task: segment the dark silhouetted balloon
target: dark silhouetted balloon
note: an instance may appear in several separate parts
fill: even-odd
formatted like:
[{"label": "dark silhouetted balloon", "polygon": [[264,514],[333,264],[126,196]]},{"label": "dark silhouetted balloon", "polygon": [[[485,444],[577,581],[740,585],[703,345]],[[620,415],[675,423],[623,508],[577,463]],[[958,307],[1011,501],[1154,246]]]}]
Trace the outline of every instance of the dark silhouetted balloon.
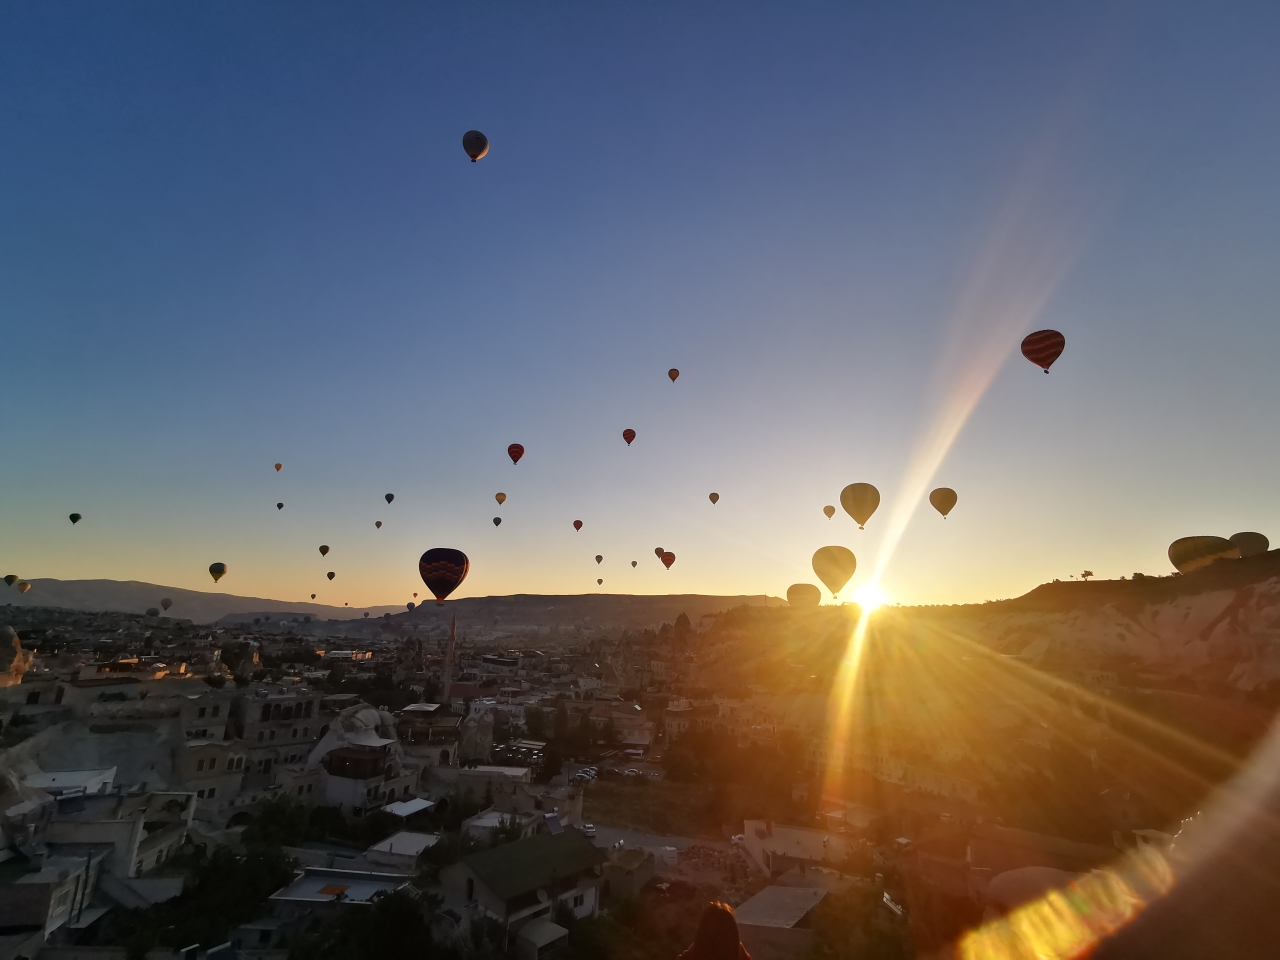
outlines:
[{"label": "dark silhouetted balloon", "polygon": [[310,594],[312,600],[313,598],[313,601],[316,597],[316,594]]},{"label": "dark silhouetted balloon", "polygon": [[498,527],[502,522],[500,517],[493,517],[493,524]]},{"label": "dark silhouetted balloon", "polygon": [[524,447],[520,444],[510,444],[507,451],[513,463],[514,464],[518,463],[525,453]]},{"label": "dark silhouetted balloon", "polygon": [[375,528],[380,529],[382,525],[382,521],[375,521]]},{"label": "dark silhouetted balloon", "polygon": [[4,577],[4,581],[7,586],[11,586],[19,579],[17,575],[10,574]]},{"label": "dark silhouetted balloon", "polygon": [[166,613],[168,609],[170,609],[173,604],[172,599],[168,598],[163,598],[161,601],[161,606]]},{"label": "dark silhouetted balloon", "polygon": [[145,610],[145,615],[149,617],[157,617],[160,615],[160,611],[157,607],[152,607]]},{"label": "dark silhouetted balloon", "polygon": [[332,571],[326,573],[327,578],[331,581],[335,578],[336,574]]},{"label": "dark silhouetted balloon", "polygon": [[282,469],[282,464],[280,463],[275,463],[274,468],[276,472],[280,472]]},{"label": "dark silhouetted balloon", "polygon": [[627,444],[630,445],[636,436],[635,430],[629,428],[624,430],[622,435]]},{"label": "dark silhouetted balloon", "polygon": [[369,617],[369,613],[370,612],[366,611],[363,614],[364,619]]},{"label": "dark silhouetted balloon", "polygon": [[680,374],[679,370],[675,368],[671,368],[668,372],[668,376],[673,383],[676,381]]},{"label": "dark silhouetted balloon", "polygon": [[596,555],[595,557],[595,561],[599,564],[601,563],[603,558],[602,555]]},{"label": "dark silhouetted balloon", "polygon": [[880,502],[880,495],[878,491],[873,485],[866,483],[855,483],[847,486],[842,490],[840,498],[841,504],[845,511],[859,524],[859,529],[864,529],[865,524],[875,512]]},{"label": "dark silhouetted balloon", "polygon": [[226,563],[216,562],[209,566],[209,572],[216,584],[226,573],[227,567]]},{"label": "dark silhouetted balloon", "polygon": [[791,585],[787,591],[787,598],[790,605],[794,607],[817,607],[821,601],[821,590],[810,583],[797,583]]},{"label": "dark silhouetted balloon", "polygon": [[598,579],[597,581],[598,585],[602,585],[603,581],[602,579]]},{"label": "dark silhouetted balloon", "polygon": [[665,567],[669,570],[676,560],[676,556],[673,552],[667,551],[661,555],[661,560]]},{"label": "dark silhouetted balloon", "polygon": [[390,493],[384,495],[385,499],[388,504],[392,503],[394,499],[394,494]]},{"label": "dark silhouetted balloon", "polygon": [[327,555],[331,548],[327,545],[321,545],[319,548],[319,552],[321,553],[322,557]]},{"label": "dark silhouetted balloon", "polygon": [[1065,347],[1065,336],[1056,330],[1040,330],[1030,334],[1022,340],[1021,350],[1025,358],[1031,362],[1043,368],[1047,375],[1051,366],[1062,353]]},{"label": "dark silhouetted balloon", "polygon": [[631,563],[632,567],[634,568],[638,565],[638,561],[633,560]]},{"label": "dark silhouetted balloon", "polygon": [[1222,559],[1240,559],[1241,553],[1237,545],[1225,538],[1214,536],[1193,536],[1179,539],[1173,542],[1168,549],[1168,555],[1171,562],[1179,572],[1186,574],[1202,568]]},{"label": "dark silhouetted balloon", "polygon": [[814,553],[812,560],[812,569],[834,596],[840,592],[851,578],[856,570],[856,557],[850,550],[842,546],[825,546]]},{"label": "dark silhouetted balloon", "polygon": [[835,507],[832,505],[828,505],[823,507],[823,512],[826,516],[829,519],[833,518],[835,511]]},{"label": "dark silhouetted balloon", "polygon": [[496,502],[500,505],[504,504],[507,498],[507,494],[500,492],[495,494],[495,498]]},{"label": "dark silhouetted balloon", "polygon": [[654,553],[660,560],[665,552],[663,547],[656,547]]},{"label": "dark silhouetted balloon", "polygon": [[413,593],[414,598],[415,598],[419,595],[416,593],[417,592]]},{"label": "dark silhouetted balloon", "polygon": [[32,586],[29,582],[23,581],[19,581],[17,584],[17,588],[20,593],[24,594],[30,590]]},{"label": "dark silhouetted balloon", "polygon": [[941,487],[932,491],[929,496],[929,502],[945,519],[956,504],[958,499],[956,492],[950,488]]},{"label": "dark silhouetted balloon", "polygon": [[443,605],[443,601],[463,582],[469,570],[469,560],[462,551],[449,548],[432,548],[423,554],[419,562],[419,573],[427,587],[436,597],[437,605]]},{"label": "dark silhouetted balloon", "polygon": [[70,521],[73,525],[77,523],[82,519],[82,515],[78,513],[71,513],[69,516]]},{"label": "dark silhouetted balloon", "polygon": [[470,130],[465,133],[462,139],[462,143],[465,151],[473,163],[486,156],[489,149],[489,141],[484,134],[476,130]]},{"label": "dark silhouetted balloon", "polygon": [[720,498],[719,494],[715,492],[709,493],[709,500],[713,505],[717,503]]},{"label": "dark silhouetted balloon", "polygon": [[1267,552],[1269,548],[1269,540],[1265,535],[1254,532],[1243,532],[1232,535],[1229,539],[1238,549],[1242,558],[1256,556]]},{"label": "dark silhouetted balloon", "polygon": [[407,610],[411,611],[415,608],[416,604],[411,601],[406,604]]},{"label": "dark silhouetted balloon", "polygon": [[573,526],[576,531],[580,531],[584,523],[580,520],[573,521]]}]

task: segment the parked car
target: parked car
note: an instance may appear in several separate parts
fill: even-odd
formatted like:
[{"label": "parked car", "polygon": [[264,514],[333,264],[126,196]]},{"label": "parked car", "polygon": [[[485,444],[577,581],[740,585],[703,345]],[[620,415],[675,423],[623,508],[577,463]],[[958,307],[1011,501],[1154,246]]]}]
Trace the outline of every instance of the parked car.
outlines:
[{"label": "parked car", "polygon": [[588,823],[583,825],[583,833],[588,837],[593,839],[596,835],[596,829],[594,824]]},{"label": "parked car", "polygon": [[635,768],[629,768],[623,771],[623,775],[627,777],[637,777],[641,776],[641,772]]}]

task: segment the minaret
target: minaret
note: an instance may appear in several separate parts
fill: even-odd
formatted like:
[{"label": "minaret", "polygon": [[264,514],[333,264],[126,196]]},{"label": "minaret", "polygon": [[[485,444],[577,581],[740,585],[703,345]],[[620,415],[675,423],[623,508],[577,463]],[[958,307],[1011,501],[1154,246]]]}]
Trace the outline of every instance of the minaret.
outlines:
[{"label": "minaret", "polygon": [[441,700],[444,705],[449,705],[449,695],[452,679],[456,638],[456,614],[452,619],[449,642],[447,649],[442,685]]}]

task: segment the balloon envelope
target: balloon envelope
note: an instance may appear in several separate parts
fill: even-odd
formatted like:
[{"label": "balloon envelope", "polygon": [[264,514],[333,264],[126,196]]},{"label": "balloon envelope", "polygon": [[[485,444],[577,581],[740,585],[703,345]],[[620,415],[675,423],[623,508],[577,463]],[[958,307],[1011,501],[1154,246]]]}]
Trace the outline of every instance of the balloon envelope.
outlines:
[{"label": "balloon envelope", "polygon": [[657,557],[661,559],[664,553],[664,548],[660,547],[656,547],[654,552]]},{"label": "balloon envelope", "polygon": [[523,446],[519,444],[511,444],[508,448],[508,454],[514,464],[518,463],[524,454],[525,450]]},{"label": "balloon envelope", "polygon": [[152,607],[145,610],[145,615],[149,617],[157,617],[160,615],[160,611],[157,607]]},{"label": "balloon envelope", "polygon": [[82,519],[82,515],[78,513],[71,513],[69,516],[70,521],[73,525],[79,522],[80,519]]},{"label": "balloon envelope", "polygon": [[632,567],[634,568],[638,565],[638,561],[633,560],[631,563]]},{"label": "balloon envelope", "polygon": [[877,509],[880,501],[880,495],[877,489],[873,485],[866,483],[853,483],[842,489],[840,498],[841,504],[845,511],[859,524],[859,528],[863,529],[865,524]]},{"label": "balloon envelope", "polygon": [[602,555],[596,555],[595,557],[595,561],[599,564],[601,563],[603,558]]},{"label": "balloon envelope", "polygon": [[584,523],[580,520],[573,521],[573,526],[576,531],[580,531]]},{"label": "balloon envelope", "polygon": [[502,522],[500,517],[493,517],[493,524],[498,527]]},{"label": "balloon envelope", "polygon": [[668,372],[668,376],[672,382],[675,382],[680,374],[679,370],[675,368],[671,368]]},{"label": "balloon envelope", "polygon": [[500,505],[504,504],[507,498],[506,494],[502,492],[498,492],[495,496],[496,502]]},{"label": "balloon envelope", "polygon": [[661,560],[665,567],[669,570],[676,560],[676,556],[673,552],[667,551],[661,555]]},{"label": "balloon envelope", "polygon": [[394,494],[388,492],[385,496],[386,503],[390,504],[394,499]]},{"label": "balloon envelope", "polygon": [[281,471],[282,467],[282,463],[277,463],[273,465],[276,472],[277,472]]},{"label": "balloon envelope", "polygon": [[929,500],[932,506],[945,518],[957,503],[958,498],[956,492],[950,488],[941,487],[932,491],[929,496]]},{"label": "balloon envelope", "polygon": [[10,574],[4,577],[4,581],[7,586],[12,586],[19,578],[15,575]]},{"label": "balloon envelope", "polygon": [[1171,562],[1179,572],[1186,574],[1207,566],[1221,559],[1238,559],[1241,555],[1239,548],[1228,539],[1215,536],[1192,536],[1173,541],[1168,550],[1168,555]]},{"label": "balloon envelope", "polygon": [[1025,337],[1021,344],[1021,350],[1025,358],[1031,362],[1043,368],[1046,373],[1063,351],[1065,347],[1065,336],[1056,330],[1047,329],[1034,332]]},{"label": "balloon envelope", "polygon": [[161,607],[166,611],[172,607],[173,603],[172,599],[168,598],[164,598],[161,602]]},{"label": "balloon envelope", "polygon": [[382,525],[382,521],[375,521],[375,527],[379,529],[380,529]]},{"label": "balloon envelope", "polygon": [[443,605],[443,601],[463,582],[469,570],[469,561],[466,555],[461,551],[449,548],[432,548],[423,554],[419,562],[419,572],[423,581],[436,598],[438,605]]},{"label": "balloon envelope", "polygon": [[835,511],[835,507],[832,505],[828,505],[823,507],[823,512],[826,516],[829,519],[833,518]]},{"label": "balloon envelope", "polygon": [[1243,532],[1232,535],[1229,539],[1239,550],[1242,558],[1256,556],[1267,552],[1269,548],[1269,540],[1265,535],[1254,532]]},{"label": "balloon envelope", "polygon": [[316,597],[316,594],[310,594],[312,600],[313,598],[313,601]]},{"label": "balloon envelope", "polygon": [[489,149],[489,142],[486,136],[478,130],[469,130],[463,135],[462,142],[465,151],[473,163],[486,156]]},{"label": "balloon envelope", "polygon": [[227,571],[227,567],[226,563],[216,562],[209,566],[209,572],[216,584]]},{"label": "balloon envelope", "polygon": [[335,578],[336,574],[332,570],[326,574],[327,578],[331,581]]},{"label": "balloon envelope", "polygon": [[598,585],[602,585],[603,581],[602,579],[598,579],[597,581]]},{"label": "balloon envelope", "polygon": [[32,585],[28,582],[24,581],[18,581],[17,588],[21,594],[24,594],[30,590]]},{"label": "balloon envelope", "polygon": [[412,611],[416,606],[414,602],[411,601],[406,604],[407,610]]},{"label": "balloon envelope", "polygon": [[794,607],[815,607],[819,605],[821,600],[821,592],[819,588],[809,583],[797,583],[791,585],[787,591],[787,598],[790,605]]},{"label": "balloon envelope", "polygon": [[629,428],[624,430],[622,435],[627,444],[630,445],[636,436],[635,430]]},{"label": "balloon envelope", "polygon": [[850,550],[842,546],[825,546],[814,553],[812,560],[812,567],[815,573],[828,588],[833,596],[839,593],[851,578],[856,570],[856,558]]},{"label": "balloon envelope", "polygon": [[329,551],[330,553],[330,547],[327,545],[320,545],[319,550],[322,556],[326,556]]},{"label": "balloon envelope", "polygon": [[720,498],[718,493],[714,492],[709,494],[709,500],[713,505],[717,503]]}]

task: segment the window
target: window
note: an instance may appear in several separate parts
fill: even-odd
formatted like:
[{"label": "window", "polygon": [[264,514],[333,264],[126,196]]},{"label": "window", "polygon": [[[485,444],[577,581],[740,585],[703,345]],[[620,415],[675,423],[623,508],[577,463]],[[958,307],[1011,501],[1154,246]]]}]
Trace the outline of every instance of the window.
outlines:
[{"label": "window", "polygon": [[261,713],[260,721],[269,721],[271,718],[271,705],[263,705]]},{"label": "window", "polygon": [[197,791],[197,797],[200,799],[204,799],[205,795],[205,789],[201,789]]},{"label": "window", "polygon": [[309,727],[304,727],[303,730],[303,737],[305,738],[309,736]]},{"label": "window", "polygon": [[26,696],[26,705],[38,705],[40,695],[39,691],[32,691]]},{"label": "window", "polygon": [[55,697],[55,704],[60,704],[63,702],[65,694],[65,688],[60,686],[59,686],[56,692]]},{"label": "window", "polygon": [[303,793],[303,787],[299,784],[296,791],[297,795],[301,796]]},{"label": "window", "polygon": [[216,757],[208,759],[208,769],[211,771],[216,769],[217,763],[217,758]]},{"label": "window", "polygon": [[215,796],[216,787],[210,787],[207,791],[207,797],[211,799]]},{"label": "window", "polygon": [[264,731],[259,730],[257,737],[258,742],[263,742],[265,735]]},{"label": "window", "polygon": [[204,718],[207,713],[207,707],[200,707],[198,710],[198,718]]},{"label": "window", "polygon": [[212,716],[217,718],[220,714],[220,705],[214,705],[212,708]]},{"label": "window", "polygon": [[306,787],[306,791],[308,794],[312,792],[313,786],[312,784],[308,784]]},{"label": "window", "polygon": [[580,908],[584,905],[585,899],[585,894],[579,894],[573,898],[573,908]]},{"label": "window", "polygon": [[298,736],[299,731],[296,727],[292,729],[291,738],[296,739]]},{"label": "window", "polygon": [[473,878],[467,878],[466,883],[466,900],[470,902],[474,900],[474,882]]},{"label": "window", "polygon": [[306,718],[310,718],[312,715],[313,701],[307,701],[304,706],[304,710],[303,715]]},{"label": "window", "polygon": [[273,741],[276,737],[276,732],[275,730],[271,730],[269,739]]},{"label": "window", "polygon": [[205,770],[205,760],[201,759],[197,761],[196,768],[198,772]]}]

